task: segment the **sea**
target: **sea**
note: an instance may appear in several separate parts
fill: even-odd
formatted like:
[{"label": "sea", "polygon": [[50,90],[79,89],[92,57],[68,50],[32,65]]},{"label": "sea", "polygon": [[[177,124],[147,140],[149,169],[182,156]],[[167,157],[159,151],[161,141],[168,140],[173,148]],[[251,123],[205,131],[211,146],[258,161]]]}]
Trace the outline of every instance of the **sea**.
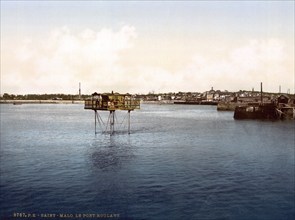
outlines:
[{"label": "sea", "polygon": [[45,220],[52,219],[189,219],[290,220],[295,219],[295,168],[294,164],[295,134],[295,121],[233,120],[233,112],[221,112],[216,110],[216,106],[190,105],[176,105],[142,104],[140,109],[130,112],[130,134],[128,134],[128,113],[124,111],[116,111],[115,118],[114,133],[110,135],[108,123],[109,112],[105,111],[98,112],[97,131],[95,135],[95,111],[85,110],[83,104],[25,104],[19,105],[1,104],[0,193],[0,219],[40,219]]}]

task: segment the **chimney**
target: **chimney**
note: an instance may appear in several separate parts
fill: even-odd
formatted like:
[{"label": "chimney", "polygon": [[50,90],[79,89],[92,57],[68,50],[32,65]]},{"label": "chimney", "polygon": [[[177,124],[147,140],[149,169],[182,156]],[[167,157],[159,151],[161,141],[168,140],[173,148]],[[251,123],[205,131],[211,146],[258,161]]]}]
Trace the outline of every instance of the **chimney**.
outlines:
[{"label": "chimney", "polygon": [[261,84],[261,103],[263,103],[263,94],[262,81]]},{"label": "chimney", "polygon": [[81,83],[79,81],[79,99],[81,99]]}]

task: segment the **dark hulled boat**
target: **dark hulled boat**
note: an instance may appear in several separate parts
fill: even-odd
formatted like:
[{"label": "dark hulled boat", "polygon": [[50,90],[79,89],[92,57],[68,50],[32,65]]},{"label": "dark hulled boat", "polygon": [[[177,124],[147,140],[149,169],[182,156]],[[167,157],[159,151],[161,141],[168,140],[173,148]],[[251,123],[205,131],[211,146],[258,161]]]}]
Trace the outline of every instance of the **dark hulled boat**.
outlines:
[{"label": "dark hulled boat", "polygon": [[235,108],[234,117],[236,119],[269,119],[276,120],[280,118],[280,115],[275,105],[271,103],[269,104],[260,104],[256,103],[258,104],[253,104],[246,106],[238,106]]},{"label": "dark hulled boat", "polygon": [[270,120],[289,119],[294,119],[295,112],[294,107],[287,107],[279,108],[276,104],[272,103],[258,103],[256,104],[250,104],[246,106],[237,106],[235,109],[234,115],[234,119],[266,119]]}]

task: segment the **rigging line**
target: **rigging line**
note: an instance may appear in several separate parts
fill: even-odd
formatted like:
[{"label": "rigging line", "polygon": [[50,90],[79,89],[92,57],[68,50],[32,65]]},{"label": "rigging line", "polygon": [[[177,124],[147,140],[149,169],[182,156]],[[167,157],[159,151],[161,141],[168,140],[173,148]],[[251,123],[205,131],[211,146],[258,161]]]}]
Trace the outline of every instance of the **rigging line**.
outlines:
[{"label": "rigging line", "polygon": [[[125,115],[122,121],[119,126],[119,130],[121,128],[122,124],[123,124],[125,119],[127,115]],[[123,128],[125,128],[124,126]]]},{"label": "rigging line", "polygon": [[104,132],[107,132],[108,127],[110,120],[111,115],[110,113],[107,121],[106,128]]},{"label": "rigging line", "polygon": [[99,117],[103,125],[104,127],[105,125],[100,115],[98,114]]},{"label": "rigging line", "polygon": [[[127,123],[125,123],[123,128],[125,129],[128,125],[129,122],[130,124],[130,119],[128,119]],[[129,111],[128,111],[125,116],[127,117],[125,118],[130,117],[130,115]]]},{"label": "rigging line", "polygon": [[117,117],[117,113],[116,115],[114,111],[114,113],[115,119],[118,124],[119,122]]},{"label": "rigging line", "polygon": [[100,114],[96,113],[96,116],[101,130],[103,131],[103,128],[101,122],[102,121],[99,117],[99,115]]}]

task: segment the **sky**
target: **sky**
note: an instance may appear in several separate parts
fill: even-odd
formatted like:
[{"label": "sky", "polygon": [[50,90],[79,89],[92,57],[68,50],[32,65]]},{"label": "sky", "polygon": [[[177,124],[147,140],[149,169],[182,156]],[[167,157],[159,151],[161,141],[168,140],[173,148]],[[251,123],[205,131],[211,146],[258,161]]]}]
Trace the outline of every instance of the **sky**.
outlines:
[{"label": "sky", "polygon": [[203,92],[211,89],[232,91],[260,89],[260,82],[263,82],[263,90],[269,92],[278,92],[281,85],[281,92],[295,92],[294,43],[294,1],[153,1],[21,1],[1,0],[1,93],[24,94],[34,94],[55,93],[78,94],[80,82],[83,95],[95,92],[145,93],[188,92]]}]

